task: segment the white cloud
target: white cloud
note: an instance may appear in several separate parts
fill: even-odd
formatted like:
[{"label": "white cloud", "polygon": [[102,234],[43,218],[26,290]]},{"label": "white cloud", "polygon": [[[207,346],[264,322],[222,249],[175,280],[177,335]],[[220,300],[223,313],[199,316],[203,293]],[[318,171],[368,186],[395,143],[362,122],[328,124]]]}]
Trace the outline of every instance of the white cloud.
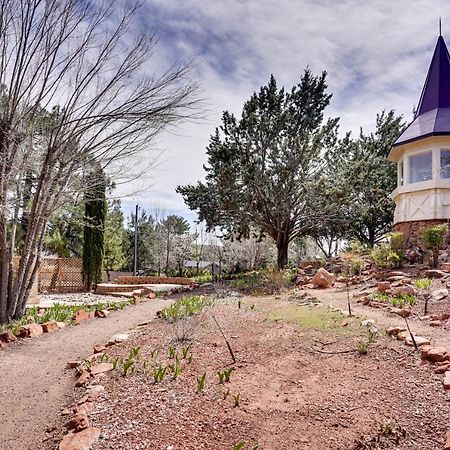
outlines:
[{"label": "white cloud", "polygon": [[192,217],[175,191],[176,185],[194,182],[203,177],[202,165],[206,162],[205,148],[211,133],[220,123],[221,112],[227,109],[239,114],[243,102],[273,74],[281,84],[289,86],[297,81],[304,68],[308,66],[316,73],[327,69],[329,89],[334,95],[329,111],[330,116],[341,116],[341,131],[351,130],[357,132],[362,125],[367,131],[373,127],[376,114],[383,109],[394,109],[410,120],[412,109],[417,103],[438,33],[438,17],[442,16],[444,35],[447,25],[450,34],[450,10],[446,1],[418,0],[414,2],[406,0],[379,0],[368,2],[357,0],[280,0],[276,2],[265,0],[224,0],[220,2],[208,2],[197,0],[147,0],[140,23],[155,30],[160,38],[150,70],[162,70],[176,59],[188,61],[195,58],[194,80],[201,83],[201,96],[206,98],[209,112],[207,119],[197,123],[186,123],[174,133],[166,133],[159,138],[158,147],[166,150],[163,163],[151,173],[151,188],[126,200],[127,205],[137,201],[148,206],[157,199],[164,202],[167,208]]}]

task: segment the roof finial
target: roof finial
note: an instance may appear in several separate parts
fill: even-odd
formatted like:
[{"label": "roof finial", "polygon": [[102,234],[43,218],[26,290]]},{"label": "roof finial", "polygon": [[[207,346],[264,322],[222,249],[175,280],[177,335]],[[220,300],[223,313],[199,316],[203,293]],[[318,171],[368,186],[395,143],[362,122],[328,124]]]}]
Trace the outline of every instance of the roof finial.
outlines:
[{"label": "roof finial", "polygon": [[439,17],[439,35],[441,38],[442,34],[442,30],[441,17]]}]

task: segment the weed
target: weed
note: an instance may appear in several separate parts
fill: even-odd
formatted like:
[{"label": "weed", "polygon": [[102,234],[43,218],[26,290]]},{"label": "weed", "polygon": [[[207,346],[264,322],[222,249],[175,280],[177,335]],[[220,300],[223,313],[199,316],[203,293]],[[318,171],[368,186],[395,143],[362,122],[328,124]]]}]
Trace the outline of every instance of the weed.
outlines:
[{"label": "weed", "polygon": [[241,399],[240,394],[240,393],[236,394],[233,394],[233,406],[235,407],[239,407]]},{"label": "weed", "polygon": [[148,360],[144,360],[143,363],[143,373],[144,377],[147,377],[148,372],[149,362]]},{"label": "weed", "polygon": [[123,376],[127,376],[129,371],[131,370],[134,371],[135,359],[134,359],[130,356],[125,360],[123,361],[122,366],[122,374]]},{"label": "weed", "polygon": [[117,367],[119,363],[122,359],[119,355],[118,357],[114,358],[112,362],[113,369],[115,370]]},{"label": "weed", "polygon": [[175,380],[179,377],[178,376],[182,373],[182,368],[177,362],[176,364],[172,364],[168,366],[172,374],[172,379]]},{"label": "weed", "polygon": [[182,347],[181,351],[182,355],[182,359],[187,359],[191,348],[193,346],[190,344],[185,347]]},{"label": "weed", "polygon": [[158,355],[158,351],[159,350],[155,349],[151,352],[151,356],[152,366],[155,366],[156,362],[156,359]]},{"label": "weed", "polygon": [[188,364],[190,364],[192,361],[192,353],[190,353],[188,357],[186,359]]},{"label": "weed", "polygon": [[206,380],[206,372],[201,375],[202,376],[197,377],[197,393],[198,393],[202,392],[205,386]]},{"label": "weed", "polygon": [[231,368],[225,369],[225,370],[221,372],[219,370],[218,375],[220,384],[223,384],[230,381],[231,374],[234,370],[234,368],[232,366]]},{"label": "weed", "polygon": [[366,355],[368,352],[369,343],[366,341],[360,341],[357,346],[357,350],[360,355]]},{"label": "weed", "polygon": [[228,387],[227,389],[223,391],[223,399],[226,400],[226,399],[229,395],[230,394],[230,390]]},{"label": "weed", "polygon": [[175,358],[177,354],[176,348],[170,346],[168,349],[168,355],[169,359],[175,359]]},{"label": "weed", "polygon": [[246,443],[245,441],[240,441],[242,442],[235,443],[233,447],[233,450],[239,450],[243,449]]},{"label": "weed", "polygon": [[130,358],[137,359],[139,358],[140,350],[140,346],[131,348],[130,353]]}]

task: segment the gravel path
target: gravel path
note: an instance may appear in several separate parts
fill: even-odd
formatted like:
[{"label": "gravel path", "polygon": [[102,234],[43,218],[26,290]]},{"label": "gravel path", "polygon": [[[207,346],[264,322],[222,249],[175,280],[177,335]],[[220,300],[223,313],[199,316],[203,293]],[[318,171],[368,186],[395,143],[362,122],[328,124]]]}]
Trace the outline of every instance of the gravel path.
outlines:
[{"label": "gravel path", "polygon": [[113,334],[126,331],[143,321],[154,318],[156,312],[168,304],[171,300],[158,298],[151,301],[140,303],[112,313],[105,319],[95,319],[78,326],[71,326],[36,339],[22,340],[8,347],[0,353],[0,381],[1,385],[0,408],[0,450],[43,450],[49,448],[44,442],[47,427],[52,427],[59,419],[59,412],[66,404],[68,399],[72,394],[74,384],[73,371],[65,370],[66,360],[84,358],[92,352],[93,345],[106,342]]}]

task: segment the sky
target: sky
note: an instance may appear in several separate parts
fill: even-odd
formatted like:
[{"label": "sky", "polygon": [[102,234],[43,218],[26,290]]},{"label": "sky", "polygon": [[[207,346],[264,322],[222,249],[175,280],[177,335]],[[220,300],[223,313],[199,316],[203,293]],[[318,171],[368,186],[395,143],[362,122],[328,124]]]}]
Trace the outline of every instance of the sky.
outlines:
[{"label": "sky", "polygon": [[223,0],[219,1],[193,0],[144,0],[134,31],[149,30],[156,33],[158,40],[150,69],[159,74],[175,62],[195,62],[190,76],[199,86],[199,96],[203,99],[204,119],[189,122],[161,134],[153,144],[154,154],[161,154],[155,167],[140,181],[127,186],[120,186],[117,191],[127,215],[137,204],[150,211],[156,205],[170,213],[182,215],[192,223],[197,216],[185,206],[180,195],[175,192],[176,186],[193,183],[204,177],[203,165],[206,161],[206,148],[211,134],[220,123],[221,113],[227,110],[239,116],[244,102],[274,75],[279,85],[291,88],[308,66],[315,75],[327,70],[328,91],[334,94],[326,114],[330,117],[340,117],[340,131],[358,133],[361,126],[366,133],[373,130],[377,112],[393,109],[410,122],[413,108],[417,105],[439,31],[439,17],[442,17],[442,34],[450,46],[450,10],[447,0],[370,0]]}]

